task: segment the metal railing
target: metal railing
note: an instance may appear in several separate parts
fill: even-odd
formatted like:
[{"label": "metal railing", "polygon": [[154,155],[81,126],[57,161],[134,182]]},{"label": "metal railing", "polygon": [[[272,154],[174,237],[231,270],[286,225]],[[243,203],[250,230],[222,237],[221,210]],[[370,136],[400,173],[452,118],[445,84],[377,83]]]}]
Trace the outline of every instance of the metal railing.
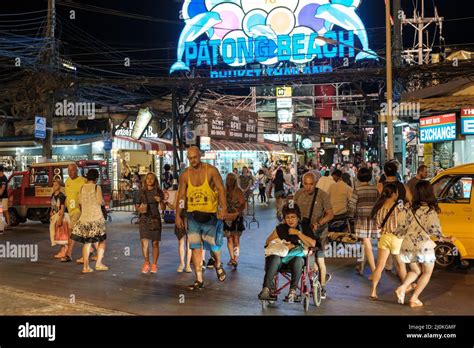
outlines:
[{"label": "metal railing", "polygon": [[[259,222],[256,218],[255,213],[256,212],[255,207],[255,196],[258,195],[252,192],[251,192],[247,198],[247,204],[246,211],[244,215],[244,223],[246,228],[251,229],[251,226],[253,223],[257,224],[257,228],[259,228]],[[252,219],[248,222],[247,219]]]}]

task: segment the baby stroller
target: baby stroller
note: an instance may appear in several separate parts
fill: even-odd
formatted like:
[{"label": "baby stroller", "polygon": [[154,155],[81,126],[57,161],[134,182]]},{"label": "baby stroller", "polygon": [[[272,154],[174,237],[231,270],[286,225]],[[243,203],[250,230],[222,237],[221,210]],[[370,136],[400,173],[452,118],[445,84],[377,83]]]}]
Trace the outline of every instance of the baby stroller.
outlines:
[{"label": "baby stroller", "polygon": [[[315,248],[310,248],[306,257],[302,275],[299,282],[298,289],[298,293],[295,302],[301,302],[306,313],[309,309],[310,302],[312,297],[315,306],[319,307],[321,303],[321,284],[319,278],[319,271],[313,271],[308,261],[309,257],[317,252]],[[271,291],[271,295],[275,300],[260,300],[262,305],[262,310],[266,310],[269,304],[274,304],[284,289],[290,286],[291,280],[291,271],[289,270],[287,265],[282,265],[274,279]],[[280,285],[279,283],[279,278],[280,274],[284,279]]]}]

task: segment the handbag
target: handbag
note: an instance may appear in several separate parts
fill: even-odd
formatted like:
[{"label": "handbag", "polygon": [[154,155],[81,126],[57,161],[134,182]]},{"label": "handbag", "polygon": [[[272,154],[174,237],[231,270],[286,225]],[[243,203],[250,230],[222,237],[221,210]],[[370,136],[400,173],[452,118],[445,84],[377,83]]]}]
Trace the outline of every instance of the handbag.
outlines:
[{"label": "handbag", "polygon": [[[315,190],[311,205],[309,216],[308,218],[304,217],[302,220],[301,224],[304,225],[312,230],[311,225],[311,220],[314,210],[314,208],[315,204],[319,189],[317,188],[315,188]],[[315,233],[315,234],[319,233],[319,234],[323,232],[323,230],[319,231],[321,229],[319,229],[313,233]]]},{"label": "handbag", "polygon": [[223,245],[224,235],[224,223],[222,220],[218,220],[216,224],[216,228],[215,241],[216,246],[220,247]]},{"label": "handbag", "polygon": [[421,227],[423,231],[426,235],[424,239],[425,239],[424,243],[423,243],[421,248],[424,249],[434,249],[437,245],[431,238],[429,234],[422,225],[417,218],[415,212],[413,212],[413,215],[417,224]]},{"label": "handbag", "polygon": [[290,262],[293,258],[298,257],[304,257],[305,255],[304,248],[301,246],[296,246],[288,252],[288,254],[282,259],[282,263],[286,264]]},{"label": "handbag", "polygon": [[56,222],[55,227],[54,239],[54,243],[58,245],[66,245],[68,244],[69,236],[69,227],[67,222],[63,219],[61,226],[58,226],[58,221]]}]

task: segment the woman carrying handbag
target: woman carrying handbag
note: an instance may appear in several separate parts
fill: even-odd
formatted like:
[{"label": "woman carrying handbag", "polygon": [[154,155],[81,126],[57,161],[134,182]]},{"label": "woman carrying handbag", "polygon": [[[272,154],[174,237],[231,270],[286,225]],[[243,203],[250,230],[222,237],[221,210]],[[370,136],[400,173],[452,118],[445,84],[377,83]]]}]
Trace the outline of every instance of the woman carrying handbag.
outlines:
[{"label": "woman carrying handbag", "polygon": [[70,234],[70,222],[68,214],[65,211],[65,204],[66,198],[65,194],[61,191],[62,187],[62,182],[56,179],[53,183],[53,193],[51,197],[50,227],[51,246],[61,245],[61,250],[53,258],[60,259],[66,256],[68,243]]},{"label": "woman carrying handbag", "polygon": [[[415,186],[414,197],[411,207],[409,206],[402,210],[398,216],[398,226],[397,233],[404,237],[401,247],[400,259],[405,263],[409,263],[410,269],[402,285],[396,289],[396,293],[399,303],[404,305],[405,295],[410,286],[415,289],[409,303],[411,307],[420,307],[424,304],[419,300],[419,296],[428,284],[432,274],[436,260],[435,251],[436,243],[430,238],[434,237],[445,242],[452,242],[455,240],[451,237],[443,237],[439,217],[440,210],[431,184],[427,181],[421,181]],[[416,286],[412,285],[417,281]]]}]

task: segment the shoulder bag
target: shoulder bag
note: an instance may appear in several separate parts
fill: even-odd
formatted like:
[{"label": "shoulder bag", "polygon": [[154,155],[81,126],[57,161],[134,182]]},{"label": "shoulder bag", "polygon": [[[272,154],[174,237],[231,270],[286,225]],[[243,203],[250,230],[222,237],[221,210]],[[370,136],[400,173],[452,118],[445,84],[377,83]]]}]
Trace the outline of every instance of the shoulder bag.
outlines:
[{"label": "shoulder bag", "polygon": [[415,220],[420,227],[421,227],[422,231],[426,234],[425,239],[425,240],[422,245],[422,249],[428,249],[432,248],[434,249],[437,245],[431,238],[429,234],[424,227],[420,222],[416,216],[416,212],[412,212]]},{"label": "shoulder bag", "polygon": [[387,222],[390,216],[393,212],[398,204],[398,202],[395,202],[395,203],[391,208],[385,217],[381,225],[381,229],[383,229]]}]

